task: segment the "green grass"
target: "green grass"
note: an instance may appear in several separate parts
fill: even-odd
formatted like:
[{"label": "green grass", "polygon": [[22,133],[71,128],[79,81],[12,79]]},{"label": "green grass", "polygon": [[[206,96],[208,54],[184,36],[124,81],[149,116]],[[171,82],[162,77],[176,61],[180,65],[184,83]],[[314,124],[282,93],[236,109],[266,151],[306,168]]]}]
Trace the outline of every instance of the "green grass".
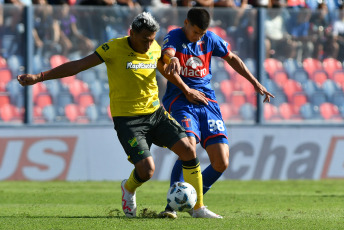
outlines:
[{"label": "green grass", "polygon": [[120,182],[10,182],[4,181],[0,182],[0,229],[151,229],[265,229],[344,229],[344,181],[338,180],[326,180],[322,181],[218,181],[205,197],[205,203],[209,209],[224,216],[224,219],[193,219],[186,213],[180,213],[177,220],[154,218],[155,214],[163,210],[165,203],[168,186],[167,182],[150,181],[138,189],[137,198],[139,217],[134,219],[126,219],[121,210],[121,197]]}]

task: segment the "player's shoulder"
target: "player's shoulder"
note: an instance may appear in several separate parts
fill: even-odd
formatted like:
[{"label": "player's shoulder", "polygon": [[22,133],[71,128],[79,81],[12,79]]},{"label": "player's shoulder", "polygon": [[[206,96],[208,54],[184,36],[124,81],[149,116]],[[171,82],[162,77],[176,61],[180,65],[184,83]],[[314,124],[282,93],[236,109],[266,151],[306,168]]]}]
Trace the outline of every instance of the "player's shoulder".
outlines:
[{"label": "player's shoulder", "polygon": [[151,46],[151,49],[155,50],[159,50],[160,52],[161,48],[157,41],[155,39]]},{"label": "player's shoulder", "polygon": [[114,38],[113,38],[106,42],[106,44],[107,44],[112,46],[121,45],[125,43],[127,43],[128,37],[129,36],[124,36],[126,37]]},{"label": "player's shoulder", "polygon": [[209,30],[207,30],[206,34],[204,35],[210,39],[217,40],[215,39],[220,39],[220,37],[215,33]]},{"label": "player's shoulder", "polygon": [[179,36],[183,33],[182,28],[176,28],[168,32],[167,37],[176,38],[181,37]]}]

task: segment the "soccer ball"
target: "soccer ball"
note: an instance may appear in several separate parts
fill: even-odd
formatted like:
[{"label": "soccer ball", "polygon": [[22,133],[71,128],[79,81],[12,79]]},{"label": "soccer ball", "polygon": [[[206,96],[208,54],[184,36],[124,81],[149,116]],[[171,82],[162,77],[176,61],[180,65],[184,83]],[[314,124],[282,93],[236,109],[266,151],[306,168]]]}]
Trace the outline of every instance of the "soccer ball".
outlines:
[{"label": "soccer ball", "polygon": [[174,210],[177,211],[185,212],[190,210],[195,206],[197,199],[197,195],[196,191],[192,185],[186,182],[175,182],[170,188],[167,194],[167,202],[170,207]]}]

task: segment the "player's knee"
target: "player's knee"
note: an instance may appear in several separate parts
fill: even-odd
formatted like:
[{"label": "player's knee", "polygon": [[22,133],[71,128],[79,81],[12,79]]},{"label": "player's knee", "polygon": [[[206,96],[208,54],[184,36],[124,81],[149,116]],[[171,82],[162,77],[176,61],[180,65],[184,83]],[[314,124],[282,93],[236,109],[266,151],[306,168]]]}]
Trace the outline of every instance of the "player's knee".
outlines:
[{"label": "player's knee", "polygon": [[146,168],[144,172],[140,176],[142,180],[147,181],[152,178],[155,170],[155,167],[154,166],[150,166]]},{"label": "player's knee", "polygon": [[191,143],[187,142],[185,142],[184,149],[184,155],[188,157],[189,158],[191,159],[189,160],[196,158],[196,153],[195,149]]},{"label": "player's knee", "polygon": [[229,164],[228,158],[227,160],[215,162],[212,165],[212,166],[214,169],[215,170],[222,173],[223,172],[226,170]]},{"label": "player's knee", "polygon": [[223,172],[228,168],[229,164],[229,159],[228,154],[224,154],[224,157],[216,159],[212,164],[212,166],[215,170],[219,172]]},{"label": "player's knee", "polygon": [[171,150],[175,152],[179,157],[180,159],[184,161],[188,161],[193,159],[196,158],[196,153],[195,149],[192,144],[187,138],[183,138],[174,145]]}]

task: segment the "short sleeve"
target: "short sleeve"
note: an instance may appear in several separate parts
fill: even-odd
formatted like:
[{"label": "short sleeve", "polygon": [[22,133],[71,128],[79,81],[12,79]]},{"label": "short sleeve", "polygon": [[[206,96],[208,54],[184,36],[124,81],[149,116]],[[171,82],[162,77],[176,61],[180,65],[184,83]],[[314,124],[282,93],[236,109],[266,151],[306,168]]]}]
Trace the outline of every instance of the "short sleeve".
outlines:
[{"label": "short sleeve", "polygon": [[230,44],[214,33],[209,31],[211,39],[214,44],[213,56],[222,57],[222,58],[228,56],[230,52]]},{"label": "short sleeve", "polygon": [[176,40],[171,32],[169,33],[165,36],[165,37],[163,41],[162,48],[163,51],[168,49],[172,49],[176,50]]},{"label": "short sleeve", "polygon": [[110,53],[110,44],[107,42],[103,44],[98,47],[95,52],[99,57],[99,58],[105,62],[108,60]]}]

